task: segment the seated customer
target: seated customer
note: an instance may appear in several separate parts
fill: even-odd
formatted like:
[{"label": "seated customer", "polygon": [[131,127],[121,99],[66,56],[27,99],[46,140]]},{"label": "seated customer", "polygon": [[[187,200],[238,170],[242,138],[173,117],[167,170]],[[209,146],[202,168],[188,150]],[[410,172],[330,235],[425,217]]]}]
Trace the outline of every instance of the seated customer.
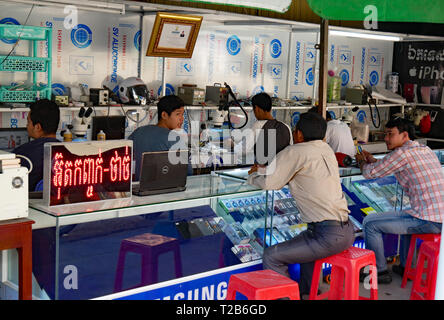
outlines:
[{"label": "seated customer", "polygon": [[[30,105],[30,110],[27,117],[27,129],[29,137],[33,139],[33,140],[14,149],[12,152],[18,155],[22,155],[30,159],[33,167],[31,172],[29,173],[28,180],[29,191],[34,191],[37,184],[43,179],[44,151],[44,144],[48,142],[61,142],[55,138],[58,127],[60,118],[60,111],[58,105],[54,102],[50,101],[46,99],[42,99],[35,102]],[[21,164],[26,167],[30,168],[28,161],[22,160]]]},{"label": "seated customer", "polygon": [[[138,180],[140,173],[140,168],[142,157],[142,153],[146,152],[161,151],[166,151],[170,150],[172,146],[176,144],[180,138],[178,133],[177,135],[171,130],[176,130],[181,128],[184,120],[184,103],[181,98],[174,95],[170,95],[161,98],[157,104],[158,114],[158,123],[155,125],[148,125],[137,128],[129,137],[128,139],[133,140],[134,158],[136,163],[135,166],[135,179]],[[169,134],[173,134],[172,138]],[[190,165],[189,167],[189,175],[190,173]]]},{"label": "seated customer", "polygon": [[[373,179],[387,176],[393,174],[410,200],[411,209],[370,214],[363,219],[363,230],[366,248],[375,252],[379,283],[390,283],[393,279],[388,269],[384,251],[383,234],[401,234],[400,266],[394,265],[392,269],[395,273],[403,275],[411,234],[441,233],[444,214],[444,175],[438,158],[430,148],[413,140],[415,136],[413,123],[400,117],[387,122],[385,132],[385,140],[387,147],[391,152],[381,159],[377,160],[368,152],[364,150],[355,156],[366,179]],[[361,278],[365,277],[364,273]]]},{"label": "seated customer", "polygon": [[271,269],[289,278],[288,264],[300,263],[301,275],[299,285],[301,295],[309,294],[315,261],[340,252],[350,247],[354,240],[354,232],[353,225],[349,222],[347,202],[342,191],[337,161],[331,148],[323,141],[327,125],[325,120],[317,113],[309,112],[302,114],[293,133],[294,144],[287,147],[279,153],[270,165],[266,167],[263,174],[258,173],[262,170],[255,165],[250,171],[249,183],[266,190],[278,190],[288,184],[292,196],[295,200],[300,211],[300,217],[303,222],[308,224],[307,229],[292,239],[266,248],[263,255],[263,269]]}]

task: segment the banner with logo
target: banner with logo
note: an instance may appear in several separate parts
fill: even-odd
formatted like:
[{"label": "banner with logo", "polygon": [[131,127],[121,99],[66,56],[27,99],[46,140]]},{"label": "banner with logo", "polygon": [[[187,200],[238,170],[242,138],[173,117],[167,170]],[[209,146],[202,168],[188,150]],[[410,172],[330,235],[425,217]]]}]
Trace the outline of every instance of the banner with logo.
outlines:
[{"label": "banner with logo", "polygon": [[[343,88],[361,84],[376,86],[385,86],[387,74],[391,71],[392,63],[392,57],[393,43],[385,41],[372,41],[331,36],[329,39],[328,62],[328,68],[341,78]],[[316,43],[316,33],[294,33],[292,36],[292,42],[290,68],[290,97],[300,100],[317,95],[317,91],[313,91],[314,87],[316,73],[315,66],[317,50],[313,47]]]},{"label": "banner with logo", "polygon": [[94,300],[225,300],[227,295],[227,291],[229,279],[232,274],[244,273],[262,269],[262,262],[259,260],[220,269],[190,276],[161,283],[138,288],[97,298]]},{"label": "banner with logo", "polygon": [[444,41],[439,42],[400,42],[395,44],[394,49],[394,56],[393,71],[399,73],[399,82],[403,91],[403,96],[409,101],[416,100],[421,103],[432,104],[444,104],[442,97],[443,93],[444,69]]},{"label": "banner with logo", "polygon": [[[219,26],[206,23],[201,27],[192,59],[166,58],[166,94],[177,93],[177,88],[183,84],[191,83],[203,88],[208,85],[227,82],[242,99],[263,91],[277,97],[286,98],[287,96],[302,99],[313,96],[316,79],[316,33],[292,33],[292,48],[289,47],[289,32],[260,27]],[[73,28],[67,28],[67,15],[62,8],[52,8],[50,13],[46,7],[35,7],[27,25],[47,26],[53,28],[52,52],[53,56],[53,89],[55,94],[66,94],[69,87],[81,83],[88,87],[101,87],[105,84],[113,89],[120,80],[130,76],[137,76],[139,65],[139,50],[145,51],[151,34],[154,16],[146,16],[144,22],[144,41],[141,45],[141,33],[138,16],[124,16],[102,13],[78,11],[78,20]],[[367,84],[376,85],[384,83],[387,72],[391,71],[392,43],[384,41],[373,41],[335,37],[331,37],[329,47],[329,67],[335,69],[342,79],[343,86],[358,84]],[[154,95],[161,94],[162,87],[163,58],[147,57],[143,54],[143,63],[142,78]],[[4,23],[23,24],[30,7],[12,7],[2,5],[0,19]],[[6,78],[2,76],[2,82],[11,82],[27,78],[24,74],[6,74]],[[27,42],[23,41],[16,49],[16,54],[27,54]],[[6,53],[12,48],[13,43],[2,43],[1,52]],[[48,47],[40,43],[39,52],[44,54]]]},{"label": "banner with logo", "polygon": [[[257,93],[265,91],[271,95],[283,98],[286,94],[286,80],[287,76],[286,63],[288,59],[288,33],[282,32],[271,32],[259,29],[241,30],[237,27],[225,26],[224,28],[207,26],[200,29],[192,59],[166,58],[166,94],[176,93],[178,87],[184,84],[194,84],[203,89],[208,85],[228,83],[234,91],[241,98],[249,97]],[[144,57],[144,77],[152,79],[153,91],[158,94],[161,92],[161,80],[162,58]]]},{"label": "banner with logo", "polygon": [[289,88],[289,98],[297,100],[302,100],[314,97],[316,68],[315,66],[317,57],[317,51],[315,48],[317,41],[317,33],[292,33],[292,46],[290,49],[290,54],[289,71],[290,75]]},{"label": "banner with logo", "polygon": [[[43,26],[52,28],[52,71],[53,93],[60,95],[68,93],[68,87],[81,83],[88,87],[102,87],[102,82],[115,79],[119,76],[124,78],[137,75],[139,41],[137,37],[139,30],[139,16],[120,17],[122,16],[103,13],[77,11],[77,20],[75,24],[71,20],[67,21],[67,17],[74,12],[64,12],[63,8],[34,7],[26,25]],[[25,22],[30,6],[12,6],[0,5],[0,23],[6,23],[21,24]],[[14,54],[19,55],[29,55],[28,48],[29,42],[22,39]],[[0,49],[2,54],[8,53],[15,41],[2,39],[4,45]],[[41,56],[45,55],[48,49],[47,44],[39,41],[38,54]],[[12,80],[27,79],[27,74],[14,73]],[[38,73],[39,81],[44,81],[45,73]],[[2,74],[2,85],[5,80]]]},{"label": "banner with logo", "polygon": [[[78,11],[78,19],[74,25],[62,8],[48,8],[35,6],[27,25],[45,26],[53,28],[52,51],[52,85],[54,94],[61,95],[69,94],[73,97],[80,95],[79,85],[89,88],[99,88],[105,85],[114,91],[121,79],[138,75],[140,54],[142,58],[141,77],[154,97],[160,96],[162,89],[163,64],[165,60],[165,94],[177,94],[178,88],[184,84],[194,84],[203,89],[208,85],[227,82],[239,98],[248,98],[259,92],[267,92],[273,97],[303,99],[318,96],[316,61],[318,52],[315,48],[317,33],[291,33],[285,30],[251,26],[223,26],[205,20],[200,31],[192,58],[188,59],[149,57],[145,55],[154,22],[155,15],[145,16],[142,31],[138,15],[123,16],[103,13]],[[386,75],[391,71],[393,44],[387,41],[373,41],[339,37],[329,37],[329,68],[342,78],[342,88],[360,84],[385,85]],[[12,6],[0,5],[0,23],[23,24],[31,6]],[[1,84],[7,85],[28,79],[27,73],[2,72]],[[29,41],[20,41],[13,54],[29,55]],[[2,39],[0,53],[6,55],[14,47],[14,41]],[[62,117],[62,128],[71,122],[73,114],[64,113]],[[48,49],[47,43],[41,42],[38,48],[39,55],[45,55]],[[157,116],[150,113],[145,119],[149,122],[156,122]],[[190,112],[190,119],[202,118],[202,114]],[[39,81],[45,82],[46,73],[38,73]],[[2,123],[10,123],[9,116],[3,116]],[[299,113],[294,113],[292,121],[297,122]]]}]

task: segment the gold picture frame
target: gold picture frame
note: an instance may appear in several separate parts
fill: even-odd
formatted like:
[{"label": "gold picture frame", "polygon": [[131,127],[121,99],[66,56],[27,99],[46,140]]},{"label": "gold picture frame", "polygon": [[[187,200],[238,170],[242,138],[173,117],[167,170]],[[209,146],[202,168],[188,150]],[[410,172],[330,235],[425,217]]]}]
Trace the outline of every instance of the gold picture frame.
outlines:
[{"label": "gold picture frame", "polygon": [[147,56],[183,58],[191,58],[200,28],[203,17],[183,14],[173,14],[161,12],[157,12],[146,55]]}]

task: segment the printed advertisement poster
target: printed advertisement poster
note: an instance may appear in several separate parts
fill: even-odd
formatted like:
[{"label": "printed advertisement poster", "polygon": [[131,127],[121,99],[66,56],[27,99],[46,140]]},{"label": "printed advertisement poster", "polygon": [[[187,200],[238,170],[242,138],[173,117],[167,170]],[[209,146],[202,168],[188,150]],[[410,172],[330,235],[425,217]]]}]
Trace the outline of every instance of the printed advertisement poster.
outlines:
[{"label": "printed advertisement poster", "polygon": [[403,94],[407,101],[413,101],[416,95],[418,102],[429,104],[443,104],[444,100],[442,99],[444,78],[444,41],[439,42],[404,42],[396,43],[394,49],[394,66],[393,71],[399,73],[399,82],[403,90]]}]

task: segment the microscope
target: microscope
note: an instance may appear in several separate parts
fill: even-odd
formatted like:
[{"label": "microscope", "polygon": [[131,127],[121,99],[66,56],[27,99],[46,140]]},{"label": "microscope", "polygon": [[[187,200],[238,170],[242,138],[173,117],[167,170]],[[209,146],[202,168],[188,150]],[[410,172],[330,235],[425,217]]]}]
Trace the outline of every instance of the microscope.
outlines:
[{"label": "microscope", "polygon": [[71,130],[75,137],[74,137],[73,141],[87,141],[86,137],[86,133],[92,118],[93,117],[90,117],[93,111],[93,110],[90,106],[86,111],[84,107],[81,107],[79,113],[74,118],[71,125],[69,127],[70,131]]}]

